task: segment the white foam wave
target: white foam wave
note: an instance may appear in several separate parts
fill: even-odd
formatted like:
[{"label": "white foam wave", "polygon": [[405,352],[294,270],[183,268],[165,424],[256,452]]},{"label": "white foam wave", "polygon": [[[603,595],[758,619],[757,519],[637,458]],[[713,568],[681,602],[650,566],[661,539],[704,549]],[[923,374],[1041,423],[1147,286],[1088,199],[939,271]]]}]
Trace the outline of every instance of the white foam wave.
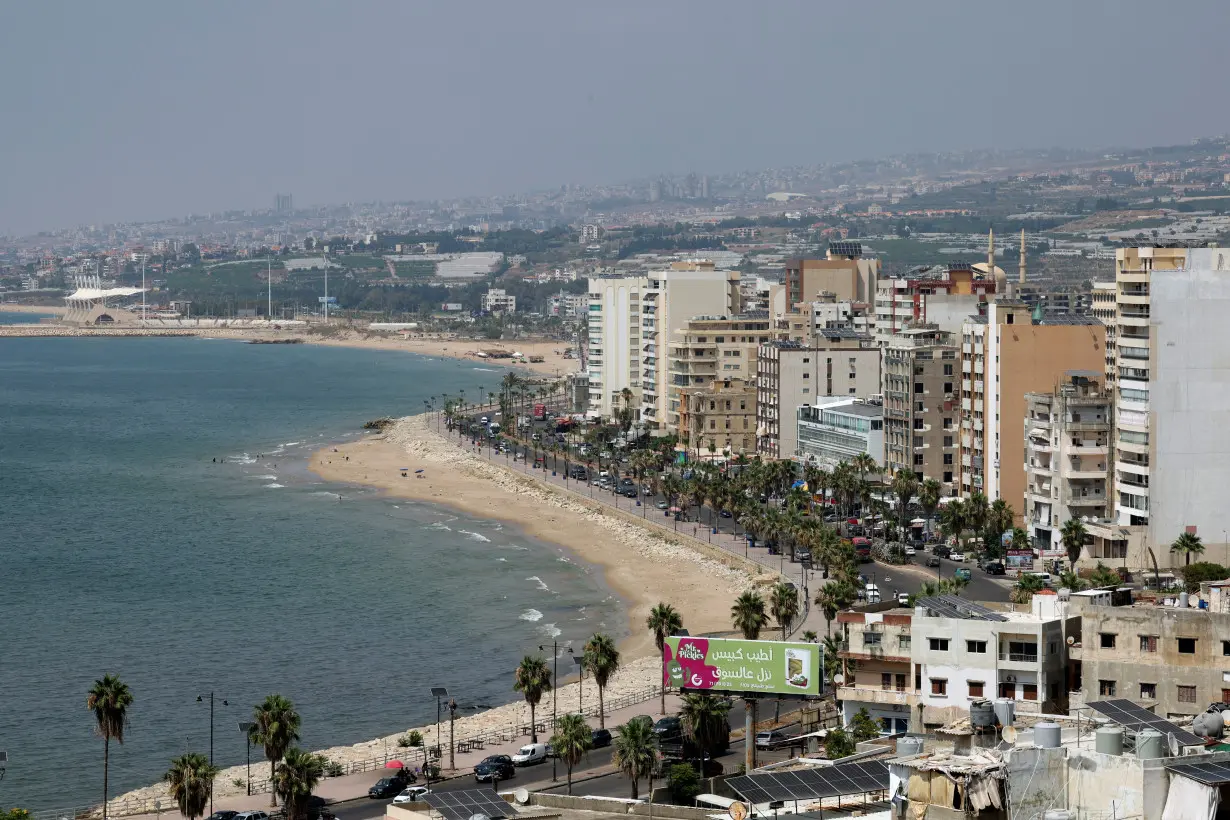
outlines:
[{"label": "white foam wave", "polygon": [[284,447],[288,447],[295,446],[303,444],[303,441],[295,441],[289,442],[280,446]]},{"label": "white foam wave", "polygon": [[568,558],[564,557],[558,557],[557,561],[568,564],[572,563]]},{"label": "white foam wave", "polygon": [[549,591],[550,587],[537,576],[530,576],[524,580],[536,582],[538,589],[544,591]]},{"label": "white foam wave", "polygon": [[505,562],[508,560],[505,558],[501,557],[496,559],[499,562]]},{"label": "white foam wave", "polygon": [[464,530],[460,530],[457,532],[464,534],[477,541],[484,542],[490,542],[490,539],[479,533]]},{"label": "white foam wave", "polygon": [[437,530],[444,531],[452,531],[452,528],[441,522],[435,522],[427,526],[427,529]]},{"label": "white foam wave", "polygon": [[258,475],[250,476],[250,478],[261,480],[270,481],[276,480],[278,476],[270,474],[265,475]]},{"label": "white foam wave", "polygon": [[248,464],[256,463],[256,459],[246,452],[236,456],[230,456],[228,460],[233,463]]},{"label": "white foam wave", "polygon": [[485,372],[499,372],[494,369],[475,367],[471,368],[476,371]]},{"label": "white foam wave", "polygon": [[283,488],[284,485],[282,485],[278,483],[269,483],[271,484],[263,485],[267,488]]},{"label": "white foam wave", "polygon": [[537,622],[543,617],[543,613],[535,609],[530,608],[523,612],[519,615],[519,619],[531,622]]},{"label": "white foam wave", "polygon": [[553,623],[548,623],[539,626],[538,630],[548,638],[555,638],[560,636],[563,632]]},{"label": "white foam wave", "polygon": [[326,491],[317,491],[312,493],[312,495],[321,496],[326,496],[336,498],[341,498],[340,494],[332,492]]}]

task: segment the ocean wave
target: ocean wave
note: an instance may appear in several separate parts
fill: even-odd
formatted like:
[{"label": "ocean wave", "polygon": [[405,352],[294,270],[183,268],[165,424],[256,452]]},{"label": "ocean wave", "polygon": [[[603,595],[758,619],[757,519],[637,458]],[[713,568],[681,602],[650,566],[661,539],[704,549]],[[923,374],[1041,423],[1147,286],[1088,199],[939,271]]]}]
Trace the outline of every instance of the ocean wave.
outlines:
[{"label": "ocean wave", "polygon": [[295,441],[289,442],[280,446],[284,447],[288,447],[295,446],[303,444],[303,441]]},{"label": "ocean wave", "polygon": [[277,475],[268,474],[264,475],[254,475],[249,477],[253,479],[269,481],[273,481],[277,479]]},{"label": "ocean wave", "polygon": [[555,623],[548,623],[539,626],[537,630],[550,639],[557,638],[562,634],[562,630],[556,627]]},{"label": "ocean wave", "polygon": [[572,563],[568,558],[564,557],[561,557],[557,558],[557,562],[562,562],[567,564],[571,564]]},{"label": "ocean wave", "polygon": [[267,488],[283,488],[284,485],[282,485],[278,483],[269,483],[271,484],[263,485]]},{"label": "ocean wave", "polygon": [[442,522],[434,522],[425,528],[435,530],[442,531],[452,531],[452,528]]},{"label": "ocean wave", "polygon": [[508,560],[505,558],[501,557],[496,559],[499,562],[505,562]]},{"label": "ocean wave", "polygon": [[539,590],[546,591],[550,591],[550,587],[537,576],[530,576],[524,580],[536,582]]},{"label": "ocean wave", "polygon": [[519,619],[531,622],[537,622],[543,617],[543,613],[535,609],[530,608],[523,612],[519,615]]},{"label": "ocean wave", "polygon": [[326,496],[335,498],[339,499],[341,498],[340,494],[332,492],[326,491],[317,491],[310,494],[317,496]]},{"label": "ocean wave", "polygon": [[484,542],[490,542],[490,539],[479,533],[463,530],[459,530],[458,533],[464,534],[477,541]]},{"label": "ocean wave", "polygon": [[236,456],[230,456],[227,460],[232,463],[249,464],[255,463],[256,459],[246,452]]},{"label": "ocean wave", "polygon": [[471,368],[476,371],[485,372],[499,372],[494,369],[477,367]]}]

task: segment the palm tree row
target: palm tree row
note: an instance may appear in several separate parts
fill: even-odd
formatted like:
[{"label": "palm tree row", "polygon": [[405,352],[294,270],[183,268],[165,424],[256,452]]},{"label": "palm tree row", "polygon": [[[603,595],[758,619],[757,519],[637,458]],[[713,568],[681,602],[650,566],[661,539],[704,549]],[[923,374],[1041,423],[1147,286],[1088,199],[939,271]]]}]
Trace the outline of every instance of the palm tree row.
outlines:
[{"label": "palm tree row", "polygon": [[[608,635],[596,632],[587,642],[582,651],[582,670],[590,673],[598,688],[600,728],[605,728],[605,707],[604,700],[605,688],[620,666],[620,654],[613,639]],[[517,668],[514,677],[514,691],[522,694],[531,711],[531,742],[538,742],[537,732],[536,709],[545,695],[552,690],[551,669],[541,656],[525,655]]]}]

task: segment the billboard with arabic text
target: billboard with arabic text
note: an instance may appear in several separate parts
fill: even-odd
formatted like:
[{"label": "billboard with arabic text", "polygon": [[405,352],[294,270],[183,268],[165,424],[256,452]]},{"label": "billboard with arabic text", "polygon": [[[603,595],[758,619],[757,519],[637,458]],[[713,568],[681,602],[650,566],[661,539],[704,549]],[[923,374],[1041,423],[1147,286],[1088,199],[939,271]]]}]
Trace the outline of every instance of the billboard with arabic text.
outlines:
[{"label": "billboard with arabic text", "polygon": [[819,648],[816,644],[801,642],[759,641],[684,636],[667,638],[664,647],[663,672],[665,686],[690,690],[710,690],[724,692],[751,692],[790,695],[818,695],[820,691]]}]

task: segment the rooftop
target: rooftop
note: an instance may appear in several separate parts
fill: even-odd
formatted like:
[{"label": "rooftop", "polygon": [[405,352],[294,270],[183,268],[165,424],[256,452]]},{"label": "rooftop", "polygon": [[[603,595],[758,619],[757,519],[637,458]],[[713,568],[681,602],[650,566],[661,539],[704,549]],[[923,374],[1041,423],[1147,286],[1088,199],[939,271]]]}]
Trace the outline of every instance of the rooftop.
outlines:
[{"label": "rooftop", "polygon": [[816,405],[817,406],[804,405],[799,408],[800,413],[805,409],[830,412],[867,418],[881,418],[883,414],[883,406],[858,402],[848,404]]}]

